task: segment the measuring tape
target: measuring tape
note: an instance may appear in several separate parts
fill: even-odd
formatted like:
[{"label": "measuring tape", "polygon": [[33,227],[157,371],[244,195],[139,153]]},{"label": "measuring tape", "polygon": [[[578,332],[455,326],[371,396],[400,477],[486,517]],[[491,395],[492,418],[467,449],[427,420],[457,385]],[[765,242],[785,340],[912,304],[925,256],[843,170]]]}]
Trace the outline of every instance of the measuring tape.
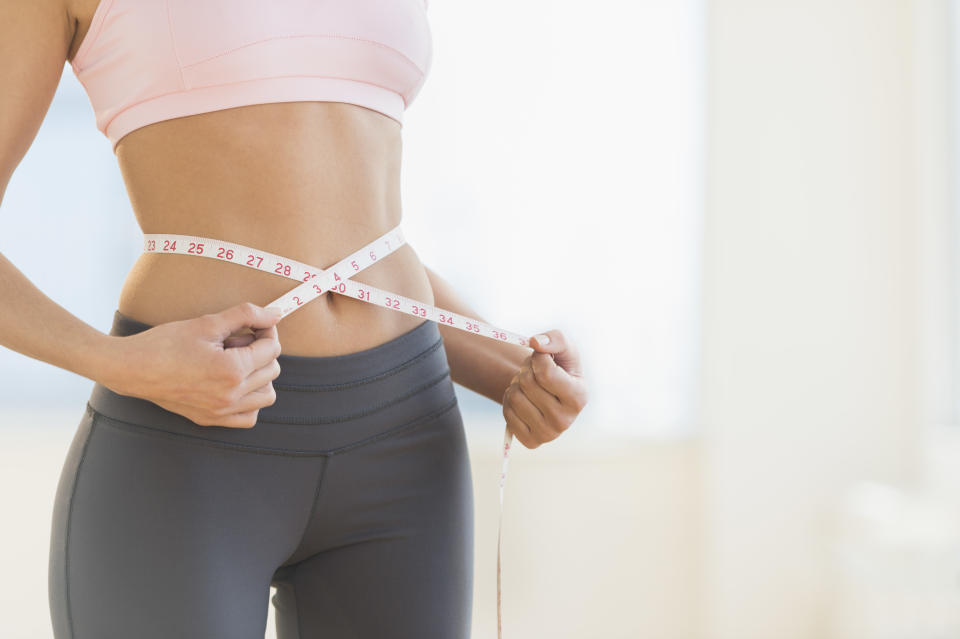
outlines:
[{"label": "measuring tape", "polygon": [[[341,260],[328,269],[323,269],[274,254],[229,242],[197,236],[173,234],[144,234],[144,252],[192,255],[226,261],[302,282],[265,307],[281,309],[281,319],[328,291],[347,296],[496,340],[528,346],[529,340],[520,334],[504,330],[482,321],[349,279],[354,275],[401,247],[406,241],[399,225],[387,233]],[[501,572],[501,543],[503,495],[512,436],[509,428],[505,428],[499,489],[499,504],[497,550],[497,637],[502,639]]]}]

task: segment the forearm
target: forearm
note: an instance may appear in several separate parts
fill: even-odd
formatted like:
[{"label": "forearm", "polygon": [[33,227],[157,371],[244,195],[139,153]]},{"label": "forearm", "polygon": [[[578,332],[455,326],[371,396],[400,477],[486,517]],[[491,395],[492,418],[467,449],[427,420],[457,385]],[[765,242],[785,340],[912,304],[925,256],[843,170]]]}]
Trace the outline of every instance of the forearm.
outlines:
[{"label": "forearm", "polygon": [[[533,352],[531,348],[481,337],[438,323],[439,329],[443,338],[453,381],[498,403],[502,403],[503,396],[514,375],[528,356]],[[438,307],[484,321],[480,315],[458,296],[452,286],[429,267],[425,267],[434,295],[434,304]]]},{"label": "forearm", "polygon": [[109,371],[116,365],[111,355],[117,338],[106,335],[80,320],[48,297],[28,280],[7,258],[0,253],[0,345],[35,359],[45,362],[95,381],[102,381],[109,377]]}]

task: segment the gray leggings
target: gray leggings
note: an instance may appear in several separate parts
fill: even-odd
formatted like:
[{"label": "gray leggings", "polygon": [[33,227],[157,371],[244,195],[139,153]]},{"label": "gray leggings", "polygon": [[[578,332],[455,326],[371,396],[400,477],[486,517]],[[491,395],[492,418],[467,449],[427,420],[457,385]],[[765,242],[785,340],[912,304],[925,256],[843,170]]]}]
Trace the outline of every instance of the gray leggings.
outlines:
[{"label": "gray leggings", "polygon": [[[260,410],[258,423],[250,429],[202,426],[146,400],[119,395],[96,383],[66,457],[54,503],[49,565],[49,600],[55,639],[263,639],[272,584],[278,639],[465,639],[470,637],[473,570],[473,488],[465,433],[440,333],[435,322],[425,321],[409,332],[371,349],[333,357],[280,356],[276,403]],[[151,327],[116,312],[111,335],[129,335]]]}]

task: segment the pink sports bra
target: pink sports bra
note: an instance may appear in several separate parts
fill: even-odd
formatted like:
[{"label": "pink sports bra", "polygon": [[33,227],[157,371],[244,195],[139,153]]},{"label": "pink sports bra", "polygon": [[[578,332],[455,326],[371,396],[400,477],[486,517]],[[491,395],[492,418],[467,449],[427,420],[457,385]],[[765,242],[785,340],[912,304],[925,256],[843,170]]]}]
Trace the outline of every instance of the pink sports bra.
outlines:
[{"label": "pink sports bra", "polygon": [[111,141],[114,152],[120,139],[129,132],[158,121],[245,105],[298,101],[330,101],[350,103],[372,109],[403,123],[403,113],[419,92],[432,63],[432,39],[426,13],[429,0],[100,0],[88,31],[71,64],[94,109],[97,127]]}]

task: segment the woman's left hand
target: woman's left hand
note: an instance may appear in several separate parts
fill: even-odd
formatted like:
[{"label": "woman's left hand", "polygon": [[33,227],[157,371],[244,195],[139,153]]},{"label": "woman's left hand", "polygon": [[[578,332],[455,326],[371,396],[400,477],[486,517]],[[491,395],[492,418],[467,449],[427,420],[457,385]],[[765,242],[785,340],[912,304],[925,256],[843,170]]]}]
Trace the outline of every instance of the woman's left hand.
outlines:
[{"label": "woman's left hand", "polygon": [[566,339],[561,331],[555,329],[536,336],[529,341],[534,352],[527,357],[505,391],[502,402],[502,412],[510,431],[526,448],[533,449],[544,443],[555,439],[567,429],[586,405],[588,396],[577,349]]}]

